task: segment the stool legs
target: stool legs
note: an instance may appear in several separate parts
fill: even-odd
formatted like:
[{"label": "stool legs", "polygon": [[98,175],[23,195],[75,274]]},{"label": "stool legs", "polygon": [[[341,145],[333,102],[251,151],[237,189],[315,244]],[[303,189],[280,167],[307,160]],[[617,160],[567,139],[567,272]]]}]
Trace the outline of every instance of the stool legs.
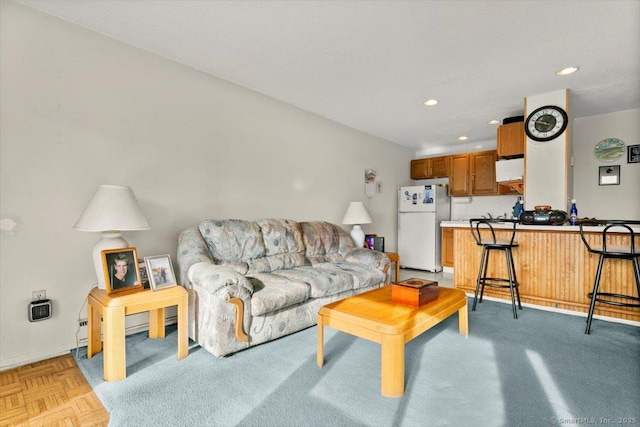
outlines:
[{"label": "stool legs", "polygon": [[514,296],[514,287],[515,289],[515,293],[517,297],[518,307],[521,311],[522,309],[520,298],[519,290],[513,258],[511,248],[505,249],[507,261],[507,267],[509,278],[509,286],[512,303],[513,314],[515,319],[518,319],[517,314],[515,301]]},{"label": "stool legs", "polygon": [[600,281],[602,268],[604,260],[604,255],[600,255],[599,260],[593,290],[591,296],[591,301],[589,310],[587,318],[587,324],[585,334],[589,334],[591,326],[593,315],[594,310],[597,297],[597,294]]},{"label": "stool legs", "polygon": [[638,258],[634,258],[633,261],[635,274],[636,284],[639,300],[640,298],[640,266]]},{"label": "stool legs", "polygon": [[483,281],[486,276],[487,267],[488,263],[488,256],[489,250],[484,246],[481,259],[477,278],[475,294],[472,308],[472,312],[476,310],[476,304],[478,300],[478,293],[482,284],[482,292],[480,296],[480,302],[482,302],[482,298],[484,290],[484,281]]},{"label": "stool legs", "polygon": [[[515,267],[511,248],[491,248],[484,246],[478,273],[472,311],[475,311],[477,302],[482,303],[485,286],[504,288],[509,287],[514,318],[517,319],[516,300],[518,308],[522,310]],[[505,251],[508,279],[502,278],[495,278],[487,277],[490,250],[501,250]],[[491,281],[508,282],[508,285],[499,285],[486,282]],[[481,296],[478,298],[478,293]]]},{"label": "stool legs", "polygon": [[620,306],[635,307],[640,307],[640,304],[629,304],[612,301],[608,301],[605,299],[598,299],[598,296],[615,297],[631,300],[638,301],[640,302],[640,266],[637,258],[630,259],[632,260],[634,268],[634,273],[638,295],[638,298],[630,296],[611,293],[598,293],[598,290],[600,283],[602,269],[605,258],[605,255],[601,254],[599,260],[596,275],[595,277],[593,291],[586,295],[591,298],[590,306],[587,318],[587,324],[585,334],[589,334],[593,318],[596,300],[608,304]]}]

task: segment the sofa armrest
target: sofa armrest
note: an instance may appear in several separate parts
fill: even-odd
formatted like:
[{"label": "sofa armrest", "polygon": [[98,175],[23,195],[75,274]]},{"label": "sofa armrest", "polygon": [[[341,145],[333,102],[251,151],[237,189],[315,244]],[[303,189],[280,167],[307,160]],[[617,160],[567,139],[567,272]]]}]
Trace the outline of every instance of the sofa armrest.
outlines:
[{"label": "sofa armrest", "polygon": [[385,253],[373,250],[362,248],[352,248],[345,256],[345,261],[362,264],[378,269],[386,273],[386,272],[390,265],[390,261]]},{"label": "sofa armrest", "polygon": [[253,287],[246,277],[237,272],[236,270],[230,267],[216,265],[210,262],[199,262],[192,265],[188,271],[188,277],[193,286],[205,290],[211,294],[226,301],[232,298],[239,298],[248,303],[253,292]]},{"label": "sofa armrest", "polygon": [[213,261],[206,244],[197,228],[198,227],[191,227],[181,232],[178,242],[177,254],[178,266],[180,278],[180,284],[188,289],[191,285],[188,278],[189,267],[199,262],[206,262],[213,263]]},{"label": "sofa armrest", "polygon": [[[235,307],[235,321],[230,323],[233,328],[235,336],[240,342],[249,343],[249,337],[245,331],[245,325],[248,325],[251,299],[253,288],[247,278],[231,267],[216,265],[210,262],[197,262],[190,267],[187,274],[193,290],[199,296],[195,299],[200,309],[207,311],[214,307],[219,307],[223,304],[229,303]],[[215,336],[215,332],[209,332]]]}]

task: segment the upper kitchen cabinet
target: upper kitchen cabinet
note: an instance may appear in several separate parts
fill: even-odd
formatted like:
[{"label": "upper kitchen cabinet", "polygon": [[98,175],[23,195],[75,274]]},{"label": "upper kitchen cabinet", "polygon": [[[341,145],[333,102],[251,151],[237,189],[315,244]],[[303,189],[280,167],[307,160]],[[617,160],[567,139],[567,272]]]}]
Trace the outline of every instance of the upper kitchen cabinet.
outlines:
[{"label": "upper kitchen cabinet", "polygon": [[462,154],[452,155],[450,161],[449,191],[450,196],[462,196],[470,194],[469,163],[469,154]]},{"label": "upper kitchen cabinet", "polygon": [[483,195],[498,194],[498,185],[496,181],[495,170],[495,163],[497,159],[496,151],[488,151],[484,152],[470,153],[471,190],[473,195]]},{"label": "upper kitchen cabinet", "polygon": [[496,151],[485,151],[479,152],[459,154],[451,156],[451,163],[449,185],[449,195],[454,196],[481,195],[490,195],[505,194],[499,191],[495,175],[495,163],[497,159],[497,155]]},{"label": "upper kitchen cabinet", "polygon": [[497,129],[497,155],[502,158],[508,158],[523,157],[524,155],[525,136],[524,129],[524,122],[520,121],[499,126]]},{"label": "upper kitchen cabinet", "polygon": [[428,159],[415,159],[411,161],[410,174],[411,179],[417,180],[419,179],[423,179],[427,176],[428,168]]},{"label": "upper kitchen cabinet", "polygon": [[423,179],[444,178],[449,176],[449,156],[438,157],[411,160],[411,179],[418,180]]}]

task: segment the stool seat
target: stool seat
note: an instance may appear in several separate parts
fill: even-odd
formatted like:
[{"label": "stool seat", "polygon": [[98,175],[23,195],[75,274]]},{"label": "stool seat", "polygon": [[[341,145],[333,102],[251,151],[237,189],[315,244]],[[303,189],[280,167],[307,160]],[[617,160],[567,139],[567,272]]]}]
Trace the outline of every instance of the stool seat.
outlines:
[{"label": "stool seat", "polygon": [[480,245],[499,249],[502,249],[506,247],[510,247],[513,248],[519,246],[517,242],[512,242],[507,240],[503,240],[497,239],[495,243],[484,242]]},{"label": "stool seat", "polygon": [[[516,300],[518,308],[522,311],[519,292],[519,284],[517,280],[513,258],[512,249],[518,247],[518,243],[515,240],[516,226],[519,222],[518,220],[474,218],[469,220],[471,233],[476,241],[477,245],[483,248],[477,280],[472,311],[475,311],[477,302],[482,302],[485,286],[496,288],[508,288],[510,292],[514,319],[517,319]],[[490,253],[497,250],[504,251],[506,259],[507,271],[507,277],[491,277],[487,276]],[[497,238],[493,224],[511,224],[510,233],[510,238]]]},{"label": "stool seat", "polygon": [[[596,302],[615,306],[640,308],[640,268],[639,264],[640,250],[635,241],[638,234],[634,232],[633,226],[640,226],[640,221],[630,220],[599,220],[594,224],[604,226],[603,231],[589,242],[584,233],[583,224],[579,224],[581,238],[587,249],[591,253],[599,255],[599,260],[592,292],[588,293],[587,298],[591,299],[585,334],[589,334],[592,322]],[[600,280],[603,264],[606,259],[623,259],[631,261],[634,267],[634,273],[638,296],[628,295],[599,291]],[[629,245],[623,245],[610,243],[614,235],[622,232],[630,235]]]}]

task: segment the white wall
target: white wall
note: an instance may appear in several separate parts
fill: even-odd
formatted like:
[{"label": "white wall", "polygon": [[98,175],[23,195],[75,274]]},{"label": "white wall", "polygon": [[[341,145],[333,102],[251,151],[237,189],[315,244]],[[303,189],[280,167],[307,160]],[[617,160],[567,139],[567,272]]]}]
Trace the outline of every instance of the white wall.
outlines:
[{"label": "white wall", "polygon": [[487,217],[489,214],[494,217],[503,216],[507,218],[512,218],[513,214],[513,209],[518,200],[518,195],[498,195],[494,196],[481,196],[455,197],[451,198],[451,220],[466,220],[473,218]]},{"label": "white wall", "polygon": [[[151,231],[123,233],[141,256],[170,253],[174,261],[179,231],[206,218],[242,218],[278,217],[299,220],[324,220],[339,223],[350,200],[364,200],[374,221],[363,229],[387,237],[387,250],[396,249],[396,187],[408,184],[411,151],[363,133],[47,15],[11,1],[0,2],[0,104],[2,125],[0,129],[0,216],[19,222],[14,234],[2,233],[0,243],[0,369],[63,353],[76,345],[77,317],[86,317],[83,301],[95,282],[90,250],[99,236],[72,230],[73,225],[100,183],[131,185],[152,227]],[[26,308],[33,290],[45,289],[55,305],[53,319],[29,324]],[[364,197],[364,168],[376,169],[384,192],[371,200]]]},{"label": "white wall", "polygon": [[[574,196],[577,200],[578,212],[578,217],[595,217],[601,219],[617,219],[640,220],[640,163],[627,163],[627,154],[612,162],[603,162],[595,157],[594,148],[599,141],[608,138],[618,138],[622,140],[628,145],[640,144],[640,109],[636,109],[582,118],[573,120],[574,132],[573,140],[575,165],[573,169],[574,187]],[[599,186],[599,166],[620,165],[620,185]]]}]

